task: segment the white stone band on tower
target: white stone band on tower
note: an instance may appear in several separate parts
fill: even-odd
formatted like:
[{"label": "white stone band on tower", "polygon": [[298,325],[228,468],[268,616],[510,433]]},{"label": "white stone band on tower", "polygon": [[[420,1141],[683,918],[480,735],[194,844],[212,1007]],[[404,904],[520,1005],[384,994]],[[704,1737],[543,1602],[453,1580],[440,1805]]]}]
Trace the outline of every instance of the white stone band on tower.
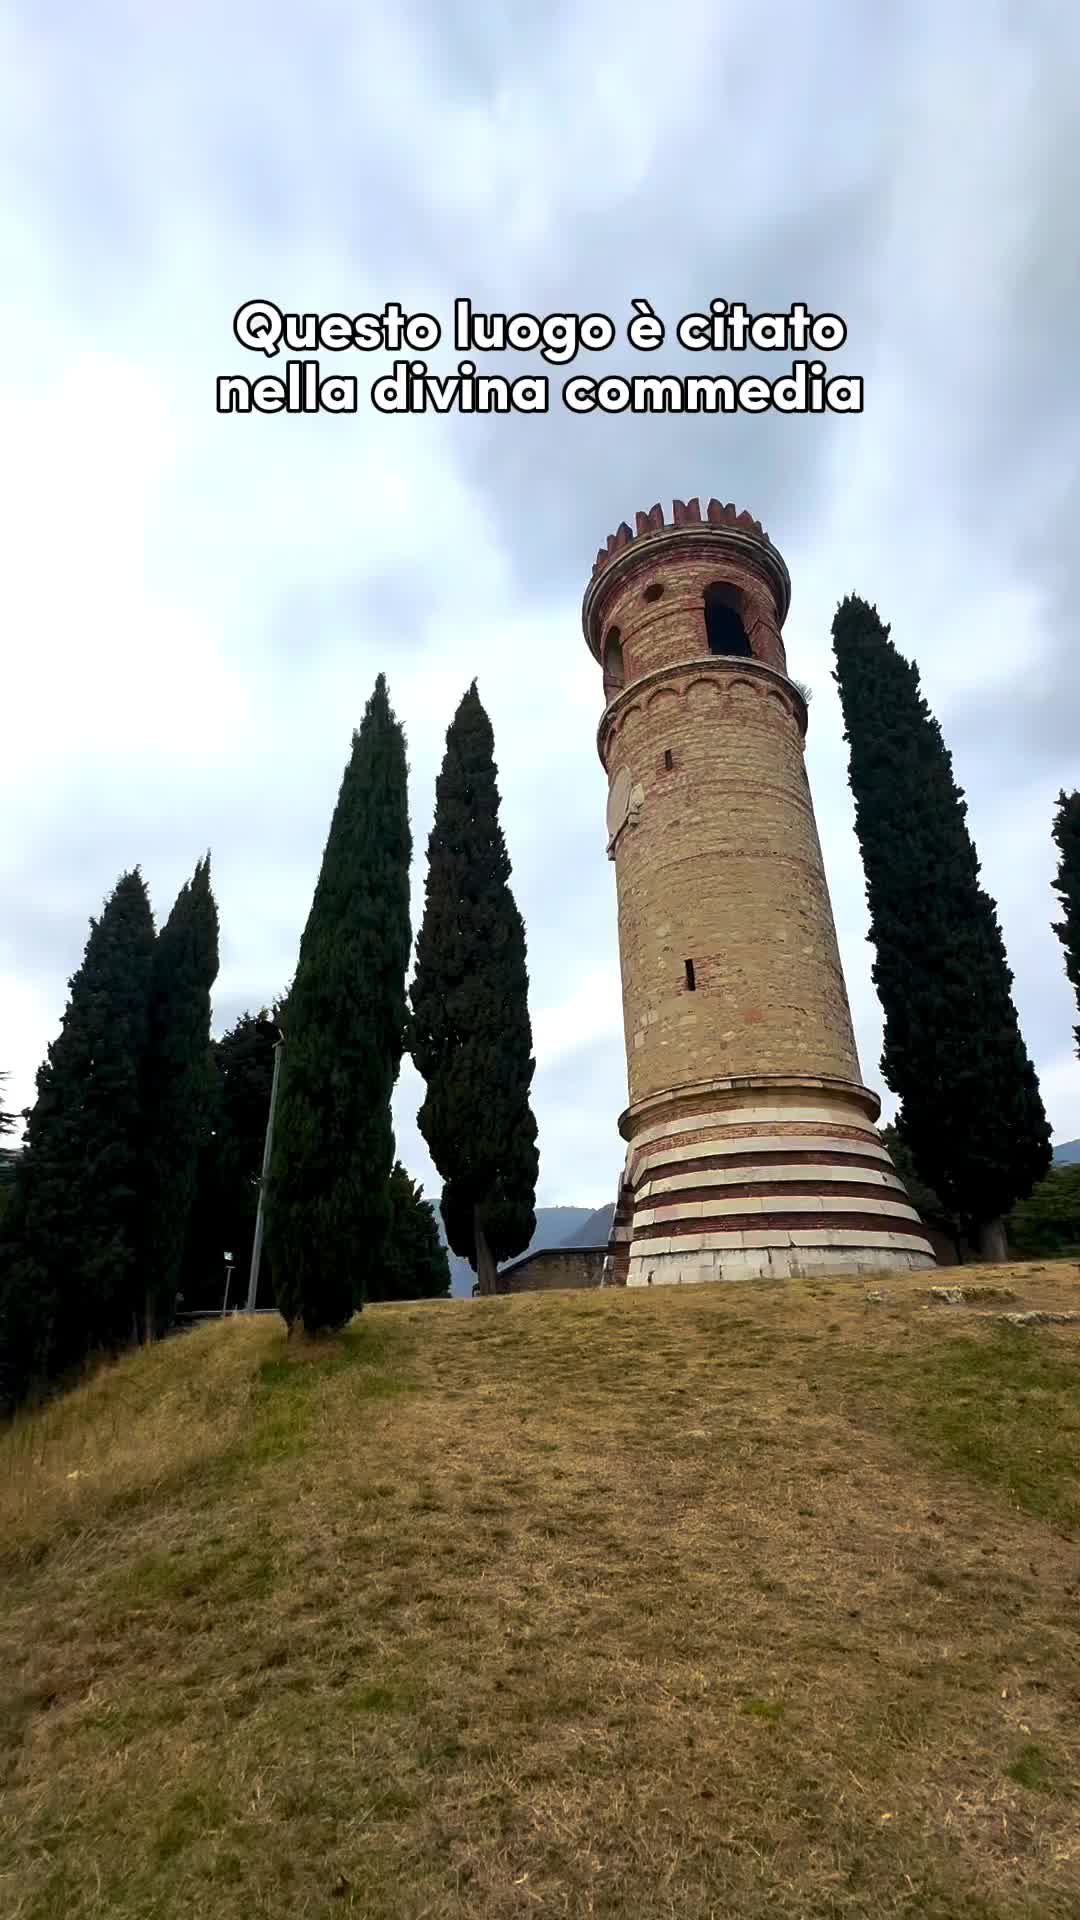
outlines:
[{"label": "white stone band on tower", "polygon": [[934,1254],[877,1132],[878,1097],[863,1087],[804,759],[807,702],[789,675],[781,633],[791,594],[787,568],[758,523],[732,506],[676,502],[670,523],[659,506],[618,529],[598,555],[582,613],[586,639],[603,670],[606,705],[597,743],[609,779],[608,850],[616,868],[629,1105],[619,1124],[629,1150],[609,1259],[609,1278],[632,1285],[933,1266]]}]

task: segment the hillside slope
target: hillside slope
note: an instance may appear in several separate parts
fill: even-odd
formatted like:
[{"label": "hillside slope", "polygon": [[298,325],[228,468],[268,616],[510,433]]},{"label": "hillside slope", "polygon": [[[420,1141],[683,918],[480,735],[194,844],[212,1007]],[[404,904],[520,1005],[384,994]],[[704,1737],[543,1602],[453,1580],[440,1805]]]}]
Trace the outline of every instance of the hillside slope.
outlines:
[{"label": "hillside slope", "polygon": [[[507,1920],[525,1914],[697,1920],[1064,1920],[1078,1911],[1080,1780],[1080,1383],[1076,1327],[1012,1328],[970,1309],[935,1305],[905,1276],[872,1305],[858,1281],[541,1295],[367,1310],[340,1341],[289,1347],[277,1320],[220,1322],[131,1357],[0,1437],[0,1910],[26,1920],[244,1920],[289,1914],[410,1920]],[[1078,1305],[1080,1267],[1018,1269],[1025,1302]]]}]

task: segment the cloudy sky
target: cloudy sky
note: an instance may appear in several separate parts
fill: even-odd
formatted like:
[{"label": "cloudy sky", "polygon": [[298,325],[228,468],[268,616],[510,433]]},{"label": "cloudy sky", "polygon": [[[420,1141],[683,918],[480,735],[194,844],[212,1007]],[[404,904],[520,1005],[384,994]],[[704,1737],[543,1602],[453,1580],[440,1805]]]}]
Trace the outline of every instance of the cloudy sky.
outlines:
[{"label": "cloudy sky", "polygon": [[[623,1151],[614,1125],[625,1098],[613,873],[605,857],[605,782],[594,748],[601,684],[581,638],[580,601],[596,549],[620,520],[672,496],[733,499],[760,518],[787,558],[795,591],[786,633],[790,670],[813,687],[809,765],[866,1080],[877,1087],[881,1032],[828,636],[836,601],[851,590],[874,601],[922,675],[953,752],[989,889],[999,903],[1023,1028],[1058,1140],[1080,1135],[1080,1065],[1071,1054],[1072,1000],[1054,935],[1050,822],[1058,788],[1080,785],[1080,661],[1072,587],[1079,517],[1080,12],[1070,0],[740,5],[688,0],[672,11],[631,0],[395,0],[395,5],[229,0],[6,0],[0,7],[0,332],[0,614],[5,642],[0,773],[0,1066],[11,1069],[10,1105],[24,1105],[101,902],[125,867],[141,862],[159,919],[208,845],[224,931],[215,1029],[273,997],[290,979],[353,726],[381,668],[409,737],[418,912],[435,776],[453,707],[474,675],[494,723],[505,824],[530,951],[543,1202],[600,1205],[612,1197]],[[678,348],[640,360],[621,338],[635,296],[670,322],[720,296],[763,312],[801,301],[844,316],[850,337],[830,368],[865,378],[863,415],[702,417],[401,415],[218,417],[215,377],[269,371],[232,338],[233,312],[257,296],[298,311],[378,312],[388,300],[447,319],[458,294],[485,310],[610,312],[621,342],[593,371],[683,371]],[[414,1121],[420,1084],[407,1068],[397,1094],[399,1146],[412,1171],[438,1190]],[[371,383],[387,362],[354,352],[323,367]],[[753,354],[737,365],[698,356],[693,371],[757,371]]]}]

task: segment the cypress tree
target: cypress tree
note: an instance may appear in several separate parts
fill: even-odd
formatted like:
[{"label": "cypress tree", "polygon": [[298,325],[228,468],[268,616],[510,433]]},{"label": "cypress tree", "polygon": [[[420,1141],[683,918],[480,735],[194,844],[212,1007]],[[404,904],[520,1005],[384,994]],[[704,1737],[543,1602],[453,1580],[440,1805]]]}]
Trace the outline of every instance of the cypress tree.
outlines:
[{"label": "cypress tree", "polygon": [[386,1252],[371,1299],[384,1300],[423,1299],[449,1295],[451,1282],[447,1255],[440,1239],[432,1205],[423,1198],[422,1189],[399,1163],[395,1163],[390,1180],[391,1222]]},{"label": "cypress tree", "polygon": [[405,986],[411,943],[409,869],[411,857],[405,740],[381,674],[352,743],[283,1020],[284,1038],[265,1224],[278,1306],[290,1329],[299,1321],[309,1334],[341,1328],[375,1288],[390,1222],[389,1181],[395,1155],[390,1103],[404,1048],[407,1007]]},{"label": "cypress tree", "polygon": [[425,904],[412,989],[411,1053],[427,1089],[417,1122],[443,1179],[442,1217],[451,1249],[472,1264],[482,1293],[494,1292],[496,1264],[526,1249],[535,1229],[535,1192],[538,1170],[537,1129],[528,1098],[535,1068],[528,1005],[525,928],[510,888],[511,867],[500,822],[493,731],[474,682],[463,698],[446,736],[446,751],[436,789],[435,821],[429,841]]},{"label": "cypress tree", "polygon": [[[1057,876],[1053,884],[1063,910],[1063,920],[1053,923],[1053,929],[1064,947],[1066,972],[1080,1008],[1080,790],[1067,795],[1063,790],[1059,794],[1052,832],[1060,856]],[[1077,1051],[1080,1055],[1080,1024],[1073,1029]]]},{"label": "cypress tree", "polygon": [[[2,1135],[13,1132],[17,1123],[17,1116],[0,1106],[0,1234],[2,1234],[2,1224],[10,1202],[14,1181],[17,1150],[3,1144]],[[9,1076],[8,1072],[0,1072],[0,1099]]]},{"label": "cypress tree", "polygon": [[[265,1011],[242,1014],[220,1040],[212,1041],[212,1103],[208,1111],[184,1263],[183,1292],[186,1306],[203,1310],[222,1303],[224,1249],[232,1250],[237,1268],[232,1291],[237,1305],[245,1294],[252,1245],[278,1026]],[[260,1267],[259,1296],[272,1295],[270,1262],[264,1249]]]},{"label": "cypress tree", "polygon": [[[239,1294],[245,1295],[252,1247],[279,1026],[265,1011],[242,1015],[217,1045],[216,1058],[220,1089],[219,1168],[224,1235],[221,1245],[237,1249]],[[260,1263],[259,1296],[264,1304],[273,1305],[272,1264],[265,1246]]]},{"label": "cypress tree", "polygon": [[912,1155],[896,1123],[880,1127],[880,1137],[890,1156],[894,1171],[902,1181],[909,1198],[924,1223],[952,1241],[961,1261],[964,1253],[964,1226],[943,1204],[938,1194],[921,1179],[915,1167]]},{"label": "cypress tree", "polygon": [[138,1213],[143,1131],[141,1068],[146,1041],[154,930],[145,884],[138,869],[122,876],[98,919],[92,921],[82,964],[69,981],[69,1000],[60,1032],[37,1075],[37,1097],[14,1169],[14,1190],[5,1213],[0,1258],[0,1343],[3,1399],[11,1406],[33,1386],[56,1380],[97,1350],[115,1348],[131,1337],[137,1285]]},{"label": "cypress tree", "polygon": [[984,1258],[1005,1256],[1003,1218],[1017,1200],[1027,1196],[1051,1164],[1050,1134],[1033,1065],[1025,1049],[1010,991],[1012,982],[994,902],[979,885],[979,862],[965,823],[967,804],[953,777],[951,756],[922,694],[918,668],[900,655],[873,607],[852,596],[839,606],[833,625],[836,672],[850,752],[850,773],[876,958],[872,973],[885,1017],[883,1077],[902,1102],[897,1125],[919,1175],[958,1219]]},{"label": "cypress tree", "polygon": [[144,1063],[143,1098],[146,1131],[141,1258],[143,1269],[142,1337],[150,1341],[171,1323],[180,1284],[208,1107],[212,1097],[210,1042],[211,992],[219,968],[218,915],[211,887],[208,855],[182,888],[154,945],[147,1046]]},{"label": "cypress tree", "polygon": [[[237,1252],[230,1237],[222,1189],[219,1145],[221,1089],[216,1059],[216,1042],[210,1041],[211,1071],[208,1076],[207,1097],[200,1133],[194,1193],[185,1242],[176,1307],[189,1311],[209,1311],[221,1308],[224,1283],[224,1249],[232,1249],[234,1260],[243,1261],[243,1249]],[[233,1276],[231,1304],[237,1304],[236,1274]]]}]

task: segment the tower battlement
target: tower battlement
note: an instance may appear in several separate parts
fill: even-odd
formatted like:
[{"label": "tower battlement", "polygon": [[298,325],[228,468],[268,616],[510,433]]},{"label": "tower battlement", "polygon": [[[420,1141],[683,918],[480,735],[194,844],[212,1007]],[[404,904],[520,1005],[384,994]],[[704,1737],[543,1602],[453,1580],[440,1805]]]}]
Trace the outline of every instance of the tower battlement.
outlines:
[{"label": "tower battlement", "polygon": [[695,497],[689,501],[674,500],[671,520],[666,520],[663,507],[658,503],[648,510],[636,512],[634,532],[624,520],[609,537],[605,546],[598,551],[592,572],[593,580],[611,558],[640,536],[686,526],[718,526],[735,528],[753,536],[769,547],[773,545],[759,522],[745,510],[740,511],[733,503],[722,504],[714,498],[710,499],[703,516],[699,498]]}]

